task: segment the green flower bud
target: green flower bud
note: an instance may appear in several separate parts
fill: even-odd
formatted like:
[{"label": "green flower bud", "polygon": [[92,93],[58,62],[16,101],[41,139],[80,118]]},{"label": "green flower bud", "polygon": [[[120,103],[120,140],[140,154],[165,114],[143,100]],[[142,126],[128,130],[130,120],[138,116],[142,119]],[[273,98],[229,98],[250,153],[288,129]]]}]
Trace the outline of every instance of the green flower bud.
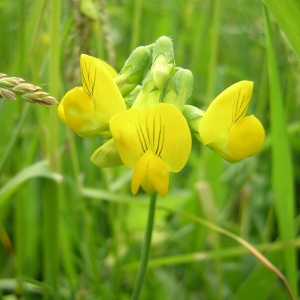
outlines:
[{"label": "green flower bud", "polygon": [[92,163],[99,167],[113,167],[118,166],[123,164],[120,157],[114,141],[115,140],[111,139],[104,144],[96,150],[93,154],[90,159]]},{"label": "green flower bud", "polygon": [[171,74],[175,64],[173,48],[173,44],[171,39],[165,36],[161,36],[156,42],[154,46],[153,52],[152,65],[153,63],[151,70],[154,83],[157,88],[162,89],[170,75]]},{"label": "green flower bud", "polygon": [[151,51],[153,44],[148,46],[141,46],[136,48],[132,53],[125,63],[125,64],[120,73],[115,79],[115,83],[116,83],[123,97],[130,93],[138,84],[140,84],[145,75],[150,68],[151,60]]},{"label": "green flower bud", "polygon": [[183,110],[187,99],[191,96],[192,92],[193,84],[193,75],[191,71],[186,69],[179,68],[175,67],[172,76],[168,82],[164,96],[162,102],[171,104],[177,107],[181,111]]},{"label": "green flower bud", "polygon": [[204,111],[198,108],[191,105],[185,105],[182,114],[183,112],[183,114],[187,121],[192,134],[200,141],[199,129],[199,125],[200,121],[204,114]]}]

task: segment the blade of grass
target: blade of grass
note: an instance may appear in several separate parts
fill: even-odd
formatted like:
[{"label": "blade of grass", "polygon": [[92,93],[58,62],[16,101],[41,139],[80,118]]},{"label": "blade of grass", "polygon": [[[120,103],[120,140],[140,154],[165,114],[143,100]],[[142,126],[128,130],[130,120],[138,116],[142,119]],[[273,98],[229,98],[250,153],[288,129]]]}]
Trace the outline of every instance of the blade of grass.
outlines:
[{"label": "blade of grass", "polygon": [[236,235],[231,232],[212,223],[198,217],[182,211],[175,209],[170,208],[162,205],[157,205],[157,209],[163,209],[183,217],[187,218],[193,222],[200,224],[208,228],[226,236],[234,240],[243,246],[251,253],[267,268],[279,277],[282,281],[288,293],[291,300],[295,299],[292,294],[292,292],[288,282],[283,274],[263,255],[253,246],[245,240]]},{"label": "blade of grass", "polygon": [[142,12],[142,1],[140,0],[135,0],[134,3],[134,10],[132,26],[132,35],[130,47],[131,51],[133,51],[138,45],[140,37],[141,16]]},{"label": "blade of grass", "polygon": [[[269,270],[265,268],[262,264],[257,264],[256,266],[239,287],[235,293],[234,299],[238,300],[239,299],[247,300],[258,299],[282,299],[280,300],[289,299],[285,292],[279,285],[276,285],[277,278],[275,274],[270,274]],[[268,252],[266,255],[269,260],[279,268],[283,267],[282,266],[282,257],[281,252]],[[281,297],[277,296],[281,293]],[[273,246],[273,243],[270,245]],[[285,248],[279,249],[281,250]],[[274,297],[276,294],[276,298]]]},{"label": "blade of grass", "polygon": [[[220,249],[214,249],[206,251],[197,252],[166,256],[153,258],[149,260],[148,267],[153,268],[157,267],[191,263],[197,262],[206,261],[218,258],[227,258],[245,255],[245,254],[249,253],[248,249],[244,247],[239,246],[235,247],[231,247]],[[281,241],[277,242],[262,244],[258,244],[254,247],[259,251],[277,252],[287,248],[294,248],[300,246],[300,240],[299,238],[292,241],[282,242]],[[137,269],[139,265],[138,261],[123,265],[123,270],[132,270]]]},{"label": "blade of grass", "polygon": [[8,163],[11,155],[14,153],[14,147],[16,147],[16,142],[22,129],[27,116],[32,106],[29,104],[27,104],[24,109],[19,118],[19,120],[15,127],[5,148],[1,156],[0,163],[0,175],[1,175],[5,167],[6,163]]},{"label": "blade of grass", "polygon": [[262,0],[275,18],[279,26],[285,34],[287,38],[299,59],[300,59],[300,42],[299,38],[300,34],[300,2],[297,0],[288,0],[284,1],[280,0]]},{"label": "blade of grass", "polygon": [[[263,10],[267,51],[267,55],[269,78],[270,106],[272,164],[272,184],[275,200],[275,207],[278,224],[280,239],[284,241],[293,239],[295,235],[293,222],[295,214],[294,202],[295,200],[294,195],[293,182],[294,182],[291,156],[287,132],[287,127],[285,117],[285,113],[279,76],[271,29],[268,12],[263,4]],[[283,251],[284,263],[284,268],[294,296],[297,300],[297,262],[295,249],[287,249]]]},{"label": "blade of grass", "polygon": [[211,32],[210,51],[210,55],[208,65],[208,75],[206,93],[206,104],[210,103],[213,97],[215,85],[215,79],[216,69],[218,50],[219,31],[219,27],[221,16],[221,1],[219,0],[215,0],[214,3],[214,8],[211,27]]},{"label": "blade of grass", "polygon": [[[215,0],[213,6],[213,15],[211,27],[210,44],[210,53],[208,65],[208,75],[206,91],[206,105],[212,101],[214,93],[216,77],[215,77],[217,65],[219,34],[219,28],[221,20],[221,0]],[[214,208],[214,213],[210,213],[208,216],[210,221],[216,221],[217,211],[217,206],[213,204],[220,202],[218,196],[221,194],[220,181],[222,170],[222,161],[220,157],[211,152],[207,149],[203,149],[203,158],[205,167],[204,170],[205,176],[204,180],[208,181],[209,185],[208,189],[211,188],[211,198],[216,200],[211,202],[212,204],[211,208]],[[217,288],[218,290],[216,295],[220,300],[222,297],[223,275],[221,265],[221,261],[217,258],[215,262],[215,265],[217,277]],[[219,233],[214,232],[212,236],[214,246],[219,250],[221,246],[220,244]],[[205,211],[204,204],[207,199],[201,200],[203,210]],[[200,190],[198,185],[199,200],[201,199]]]},{"label": "blade of grass", "polygon": [[[50,181],[46,181],[44,187],[43,211],[44,217],[43,235],[44,269],[44,274],[45,282],[53,287],[56,292],[58,287],[59,265],[59,198],[61,194],[59,191],[59,187],[57,184]],[[50,92],[54,97],[58,98],[61,85],[60,74],[60,32],[61,4],[61,0],[51,0],[50,3],[50,61],[49,72]],[[60,163],[58,155],[58,139],[59,135],[58,126],[58,119],[56,109],[55,107],[50,109],[46,119],[48,123],[49,139],[46,143],[46,154],[49,158],[50,165],[53,170],[60,170]],[[51,294],[45,294],[43,299],[51,299]]]},{"label": "blade of grass", "polygon": [[0,211],[6,206],[11,199],[11,195],[17,191],[21,186],[24,182],[31,178],[40,177],[44,177],[49,178],[56,181],[61,181],[63,177],[59,174],[54,172],[50,169],[48,164],[45,160],[34,164],[24,169],[7,182],[0,190]]}]

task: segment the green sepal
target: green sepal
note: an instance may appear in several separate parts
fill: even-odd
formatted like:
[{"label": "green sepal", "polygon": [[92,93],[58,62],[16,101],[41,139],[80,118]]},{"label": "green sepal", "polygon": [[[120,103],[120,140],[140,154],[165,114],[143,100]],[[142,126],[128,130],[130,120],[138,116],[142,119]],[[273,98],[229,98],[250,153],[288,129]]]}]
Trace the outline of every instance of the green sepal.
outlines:
[{"label": "green sepal", "polygon": [[174,105],[181,111],[183,111],[187,99],[191,96],[193,87],[193,75],[191,71],[187,69],[184,69],[176,67],[174,69],[170,79],[169,80],[163,97],[162,102],[167,103]]},{"label": "green sepal", "polygon": [[199,125],[200,121],[204,114],[204,111],[194,106],[190,105],[185,105],[183,110],[182,112],[187,121],[188,124],[191,132],[199,141],[201,141],[199,133]]}]

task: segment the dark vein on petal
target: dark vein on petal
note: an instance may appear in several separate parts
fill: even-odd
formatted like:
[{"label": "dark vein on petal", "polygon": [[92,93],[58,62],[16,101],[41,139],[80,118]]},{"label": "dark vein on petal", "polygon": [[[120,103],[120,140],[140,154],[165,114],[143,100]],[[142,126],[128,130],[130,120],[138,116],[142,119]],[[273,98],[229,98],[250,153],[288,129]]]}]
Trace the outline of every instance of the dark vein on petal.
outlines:
[{"label": "dark vein on petal", "polygon": [[150,132],[148,128],[148,122],[147,121],[149,120],[146,120],[146,130],[147,136],[148,140],[147,138],[148,142],[148,149],[149,147],[153,148],[153,141],[151,144],[150,133]]},{"label": "dark vein on petal", "polygon": [[161,117],[160,115],[160,121],[159,132],[158,145],[156,153],[157,156],[161,158],[161,156],[164,144],[165,128],[165,126],[162,126],[162,122]]},{"label": "dark vein on petal", "polygon": [[142,130],[142,125],[143,124],[139,123],[139,129],[137,126],[137,131],[139,139],[142,149],[143,153],[145,153],[148,149],[146,141],[144,134]]},{"label": "dark vein on petal", "polygon": [[156,126],[155,128],[156,123],[156,119],[154,115],[153,126],[152,130],[153,128],[152,132],[153,130],[152,138],[153,144],[152,146],[154,150],[155,148],[155,151],[154,151],[156,155],[157,144],[156,146],[155,141],[155,130]]},{"label": "dark vein on petal", "polygon": [[86,89],[86,91],[89,97],[92,98],[94,91],[95,84],[96,80],[96,68],[94,71],[94,78],[93,82],[91,82],[90,69],[87,65],[87,62],[85,62],[85,67],[87,75],[87,79],[85,76],[83,70],[83,68],[79,68],[81,69],[81,75],[83,84]]},{"label": "dark vein on petal", "polygon": [[137,129],[137,132],[139,140],[142,150],[141,156],[142,155],[146,152],[146,150],[143,145],[141,136],[139,131]]},{"label": "dark vein on petal", "polygon": [[[241,112],[241,108],[245,100],[246,95],[244,94],[241,101],[237,101],[236,112],[234,116],[235,116],[233,121],[235,122],[241,118],[246,112],[248,108],[248,106],[249,104],[245,106],[245,107]],[[239,100],[240,98],[241,90],[239,90],[238,97]],[[239,110],[240,112],[238,115]]]}]

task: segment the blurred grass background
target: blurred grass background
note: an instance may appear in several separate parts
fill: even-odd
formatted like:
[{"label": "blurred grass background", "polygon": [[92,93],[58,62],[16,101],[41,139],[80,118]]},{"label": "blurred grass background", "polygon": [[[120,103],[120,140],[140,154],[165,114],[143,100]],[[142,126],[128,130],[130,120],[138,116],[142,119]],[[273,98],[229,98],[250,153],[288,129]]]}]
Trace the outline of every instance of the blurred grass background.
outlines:
[{"label": "blurred grass background", "polygon": [[[171,175],[170,192],[166,199],[159,199],[147,276],[142,290],[141,299],[289,299],[281,281],[244,248],[234,241],[166,208],[176,209],[204,219],[227,229],[254,245],[286,275],[296,300],[299,286],[299,234],[300,152],[299,125],[300,91],[299,35],[295,34],[299,28],[299,3],[291,0],[285,6],[279,1],[266,1],[267,10],[259,0],[175,0],[117,0],[111,1],[23,0],[15,1],[1,0],[0,5],[0,59],[0,71],[10,76],[18,76],[40,86],[59,100],[68,89],[80,84],[79,55],[85,53],[104,59],[120,70],[130,53],[136,46],[150,44],[163,34],[173,38],[176,64],[192,71],[194,75],[194,92],[188,103],[205,109],[215,96],[230,85],[244,79],[255,81],[254,91],[248,114],[255,114],[263,123],[267,136],[264,148],[258,155],[236,164],[228,164],[195,140],[190,159],[182,172]],[[60,122],[56,114],[56,108],[29,104],[20,99],[14,101],[0,100],[0,299],[130,299],[139,259],[141,242],[146,221],[148,197],[141,193],[135,197],[131,196],[130,189],[131,171],[123,167],[112,169],[98,169],[88,159],[101,142],[100,138],[81,139]]]}]

